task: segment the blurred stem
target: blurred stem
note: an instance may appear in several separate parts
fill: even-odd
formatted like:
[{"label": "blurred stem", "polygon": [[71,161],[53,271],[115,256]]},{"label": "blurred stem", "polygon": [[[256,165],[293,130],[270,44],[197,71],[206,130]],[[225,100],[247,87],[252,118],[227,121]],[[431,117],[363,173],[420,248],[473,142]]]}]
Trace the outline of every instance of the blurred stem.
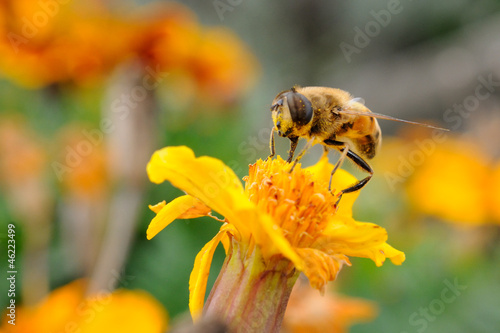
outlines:
[{"label": "blurred stem", "polygon": [[111,82],[104,108],[103,121],[109,121],[110,126],[106,138],[109,160],[109,173],[112,178],[113,186],[107,224],[94,271],[90,281],[88,293],[93,293],[104,290],[109,291],[115,288],[127,257],[131,245],[139,214],[142,208],[144,189],[147,181],[145,167],[152,153],[156,139],[156,103],[154,95],[154,91],[146,89],[144,85],[147,67],[139,61],[134,61],[123,66]]},{"label": "blurred stem", "polygon": [[7,184],[6,195],[10,202],[16,220],[23,226],[24,238],[23,244],[24,252],[22,264],[22,293],[23,303],[27,305],[35,305],[43,299],[49,293],[49,250],[52,233],[52,226],[53,212],[52,207],[53,203],[48,186],[45,180],[45,174],[41,172],[27,177],[19,182],[13,179]]},{"label": "blurred stem", "polygon": [[43,299],[49,292],[49,270],[48,266],[49,258],[48,254],[51,235],[51,230],[50,219],[42,222],[29,226],[25,229],[26,237],[23,268],[23,300],[26,305],[35,305]]},{"label": "blurred stem", "polygon": [[120,279],[120,275],[132,242],[135,227],[143,196],[143,192],[134,187],[123,183],[122,186],[118,186],[110,204],[110,210],[106,232],[104,237],[102,243],[89,287],[88,293],[92,294],[103,290],[108,292],[114,289],[117,285]]}]

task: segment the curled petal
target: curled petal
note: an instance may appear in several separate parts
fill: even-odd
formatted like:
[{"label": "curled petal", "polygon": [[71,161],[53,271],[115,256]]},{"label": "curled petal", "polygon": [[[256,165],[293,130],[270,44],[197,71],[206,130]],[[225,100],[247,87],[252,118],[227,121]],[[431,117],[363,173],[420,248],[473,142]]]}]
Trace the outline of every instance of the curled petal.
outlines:
[{"label": "curled petal", "polygon": [[155,205],[150,205],[148,206],[150,210],[151,210],[157,214],[161,211],[162,208],[166,205],[166,201],[164,200]]},{"label": "curled petal", "polygon": [[198,319],[202,313],[205,295],[206,291],[206,287],[214,252],[219,242],[227,235],[228,229],[221,229],[213,239],[208,242],[196,256],[194,265],[189,282],[189,306],[191,314],[194,320]]},{"label": "curled petal", "polygon": [[394,248],[390,245],[386,243],[384,243],[381,248],[380,251],[385,257],[390,259],[393,264],[397,265],[401,265],[405,260],[405,254],[402,252]]},{"label": "curled petal", "polygon": [[189,195],[185,195],[175,199],[166,205],[165,201],[153,206],[149,206],[151,210],[152,210],[158,214],[153,219],[150,224],[147,231],[147,238],[151,239],[159,232],[166,227],[176,219],[183,218],[193,218],[207,215],[211,209],[195,198]]},{"label": "curled petal", "polygon": [[226,223],[221,227],[220,231],[225,231],[224,235],[221,239],[221,242],[223,245],[226,255],[228,254],[231,244],[231,238],[236,238],[237,241],[238,239],[238,232],[233,225]]}]

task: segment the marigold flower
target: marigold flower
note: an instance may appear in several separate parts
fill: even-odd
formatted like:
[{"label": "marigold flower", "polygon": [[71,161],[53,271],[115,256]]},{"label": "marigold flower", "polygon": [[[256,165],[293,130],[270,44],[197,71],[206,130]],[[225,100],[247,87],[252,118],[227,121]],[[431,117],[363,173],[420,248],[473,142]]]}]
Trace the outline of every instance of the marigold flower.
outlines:
[{"label": "marigold flower", "polygon": [[[220,160],[205,156],[196,158],[192,150],[184,146],[164,148],[154,153],[147,167],[150,180],[156,184],[167,180],[188,194],[166,203],[151,207],[157,214],[148,228],[147,234],[148,240],[177,218],[190,218],[203,215],[213,216],[208,211],[213,209],[225,217],[219,233],[205,245],[196,258],[190,281],[190,309],[194,318],[199,317],[202,311],[207,280],[213,254],[218,243],[222,241],[227,255],[226,260],[205,307],[205,315],[223,317],[233,328],[272,331],[279,328],[288,297],[300,270],[305,273],[314,288],[324,291],[327,282],[334,280],[344,264],[350,265],[348,256],[371,258],[379,267],[389,257],[394,264],[401,264],[405,258],[404,254],[387,244],[387,232],[381,227],[371,223],[356,222],[352,217],[352,205],[358,193],[346,194],[338,207],[334,206],[337,198],[328,191],[329,176],[333,167],[325,157],[313,167],[302,169],[299,164],[290,174],[290,166],[280,157],[264,161],[260,160],[251,165],[243,186],[233,171]],[[346,187],[356,179],[341,169],[334,175],[333,186],[337,191]]]},{"label": "marigold flower", "polygon": [[78,280],[52,291],[40,304],[33,308],[21,307],[17,309],[15,326],[5,322],[0,331],[8,333],[21,332],[30,332],[45,333],[62,332],[70,330],[76,332],[88,333],[111,332],[153,332],[158,333],[165,332],[168,322],[168,315],[160,303],[145,291],[117,290],[111,293],[105,293],[85,298],[85,280]]}]

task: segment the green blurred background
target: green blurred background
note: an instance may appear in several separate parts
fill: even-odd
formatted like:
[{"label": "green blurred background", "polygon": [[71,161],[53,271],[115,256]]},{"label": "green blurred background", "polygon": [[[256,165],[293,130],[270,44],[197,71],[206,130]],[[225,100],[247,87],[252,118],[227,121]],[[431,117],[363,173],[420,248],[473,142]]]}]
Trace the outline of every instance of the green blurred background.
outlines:
[{"label": "green blurred background", "polygon": [[[500,125],[499,89],[496,85],[489,96],[455,122],[446,121],[445,112],[473,95],[482,78],[500,82],[500,0],[413,1],[407,0],[395,1],[228,1],[183,1],[184,5],[192,11],[204,27],[223,26],[233,30],[255,56],[259,65],[253,68],[256,78],[252,87],[229,103],[216,104],[204,103],[203,97],[188,102],[170,89],[177,85],[174,78],[156,91],[156,139],[152,150],[169,145],[188,145],[198,155],[215,156],[230,165],[241,178],[246,174],[248,164],[268,155],[268,137],[271,126],[270,103],[276,94],[296,84],[337,87],[363,98],[372,111],[410,120],[431,122],[454,130],[453,137],[464,138],[484,150],[491,164],[497,163],[500,151],[498,130],[486,130],[487,126]],[[406,194],[404,182],[392,188],[384,176],[383,161],[374,161],[375,176],[362,192],[354,208],[354,218],[379,224],[388,230],[390,244],[406,253],[407,259],[401,267],[388,263],[378,269],[370,260],[354,258],[352,267],[345,267],[334,284],[339,293],[371,300],[379,304],[380,314],[373,322],[353,326],[350,332],[500,332],[500,270],[499,229],[489,219],[472,227],[421,214],[412,204]],[[81,271],[73,270],[61,218],[66,194],[50,165],[60,157],[59,131],[70,123],[96,128],[103,116],[103,104],[111,81],[107,79],[98,84],[88,84],[83,87],[51,85],[37,89],[29,89],[15,83],[6,76],[0,82],[0,111],[5,115],[22,115],[49,155],[44,181],[48,184],[52,228],[48,250],[50,290],[81,276]],[[144,190],[129,249],[126,254],[120,287],[146,289],[159,300],[174,318],[186,312],[188,304],[188,280],[196,254],[217,232],[219,225],[209,218],[176,221],[150,241],[146,239],[146,229],[154,214],[146,206],[164,200],[169,201],[182,193],[168,184],[147,184]],[[17,264],[24,265],[26,225],[13,211],[3,187],[0,200],[1,240],[4,249],[8,222],[17,225]],[[380,121],[384,137],[404,138],[412,129],[397,123]],[[456,281],[466,288],[449,303],[441,302],[443,290]],[[123,3],[109,0],[109,5],[128,15],[143,5],[140,1]],[[224,257],[223,248],[218,248],[209,280],[209,286],[214,282]],[[320,157],[321,149],[315,146],[302,162],[310,166]],[[277,138],[277,152],[284,156],[288,148],[287,139]],[[0,306],[4,309],[9,299],[3,291],[0,295]],[[381,155],[398,163],[398,156],[383,153],[383,145]],[[6,251],[2,250],[0,258],[2,268],[7,261]],[[363,174],[350,166],[345,166],[360,178]],[[0,279],[1,290],[6,290],[6,279]],[[25,271],[21,268],[18,277],[20,282]],[[115,68],[108,76],[117,76]],[[463,178],[476,176],[464,173]]]}]

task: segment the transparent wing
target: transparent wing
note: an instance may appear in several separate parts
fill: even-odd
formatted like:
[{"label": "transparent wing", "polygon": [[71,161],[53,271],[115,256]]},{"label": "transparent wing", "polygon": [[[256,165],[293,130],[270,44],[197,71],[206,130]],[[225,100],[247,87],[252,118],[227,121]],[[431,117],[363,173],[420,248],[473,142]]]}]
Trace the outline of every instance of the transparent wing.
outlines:
[{"label": "transparent wing", "polygon": [[444,128],[431,125],[422,123],[405,120],[385,115],[372,112],[364,112],[348,110],[342,109],[344,110],[335,111],[342,114],[344,114],[361,116],[374,117],[372,118],[382,119],[400,122],[417,125],[429,128],[436,129],[444,131],[449,131],[449,129]]},{"label": "transparent wing", "polygon": [[352,99],[347,103],[354,103],[352,102],[358,103],[364,105],[365,105],[365,100],[363,98],[359,97],[356,97]]}]

